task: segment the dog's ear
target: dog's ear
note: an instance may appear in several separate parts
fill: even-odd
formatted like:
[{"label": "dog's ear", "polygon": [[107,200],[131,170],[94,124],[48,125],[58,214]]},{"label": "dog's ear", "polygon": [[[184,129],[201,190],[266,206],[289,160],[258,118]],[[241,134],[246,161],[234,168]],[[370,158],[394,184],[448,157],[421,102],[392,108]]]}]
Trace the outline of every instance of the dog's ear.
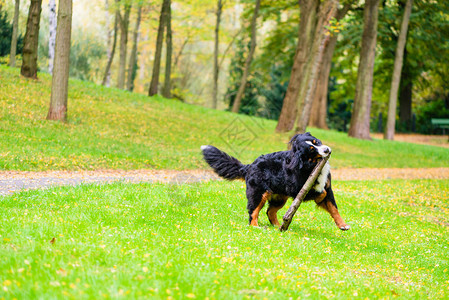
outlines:
[{"label": "dog's ear", "polygon": [[291,148],[291,149],[293,152],[297,152],[299,150],[298,139],[301,135],[302,134],[297,134],[293,136],[290,141],[289,144]]},{"label": "dog's ear", "polygon": [[298,134],[294,135],[291,139],[288,144],[291,149],[293,150],[293,145],[295,140],[298,135],[296,135]]},{"label": "dog's ear", "polygon": [[286,167],[291,170],[295,170],[294,169],[298,170],[302,168],[304,164],[303,155],[304,157],[304,149],[300,147],[294,143],[292,143],[292,149],[288,158],[287,159],[286,163]]}]

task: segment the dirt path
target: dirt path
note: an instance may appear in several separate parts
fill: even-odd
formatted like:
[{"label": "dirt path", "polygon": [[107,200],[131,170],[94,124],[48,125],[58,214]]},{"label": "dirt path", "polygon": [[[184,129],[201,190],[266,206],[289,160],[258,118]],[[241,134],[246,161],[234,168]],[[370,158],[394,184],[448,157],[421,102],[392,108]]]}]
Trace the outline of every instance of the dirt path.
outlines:
[{"label": "dirt path", "polygon": [[[85,183],[107,183],[119,181],[136,183],[137,182],[186,183],[220,179],[211,171],[197,170],[183,171],[161,170],[134,170],[130,171],[114,170],[101,170],[99,171],[56,171],[34,172],[12,171],[0,171],[0,195],[6,195],[21,190],[36,189],[62,185],[77,185]],[[449,179],[449,168],[428,168],[414,169],[410,168],[402,169],[372,169],[368,168],[356,169],[345,168],[332,170],[332,176],[334,180],[372,180],[395,179]]]},{"label": "dirt path", "polygon": [[[395,133],[395,141],[398,141],[419,144],[437,146],[442,147],[449,148],[449,140],[448,135],[433,135],[413,134],[409,134]],[[383,134],[379,133],[371,133],[372,138],[383,139]]]}]

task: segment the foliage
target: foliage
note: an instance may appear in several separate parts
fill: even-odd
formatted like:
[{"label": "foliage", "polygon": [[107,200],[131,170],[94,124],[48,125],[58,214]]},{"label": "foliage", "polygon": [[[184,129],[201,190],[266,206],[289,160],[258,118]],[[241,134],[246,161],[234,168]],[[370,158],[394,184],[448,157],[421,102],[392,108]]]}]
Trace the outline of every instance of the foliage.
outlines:
[{"label": "foliage", "polygon": [[417,131],[423,133],[441,133],[441,132],[432,127],[431,120],[433,118],[444,118],[449,119],[449,95],[437,95],[437,99],[428,99],[425,104],[418,107],[416,117],[416,122],[418,125]]},{"label": "foliage", "polygon": [[[282,0],[276,1],[262,0],[258,25],[258,44],[252,65],[248,93],[245,97],[247,105],[242,107],[242,113],[272,117],[277,115],[277,104],[273,106],[269,88],[276,89],[288,81],[298,40],[299,6],[297,0]],[[174,55],[177,59],[177,65],[173,67],[173,83],[175,95],[189,103],[202,104],[208,103],[212,88],[212,47],[214,36],[216,1],[190,0],[173,2]],[[449,8],[444,1],[415,0],[410,23],[404,69],[408,76],[403,77],[403,82],[413,82],[413,109],[416,114],[429,97],[428,89],[448,91],[447,80],[436,80],[436,78],[448,78],[449,32],[448,24]],[[75,9],[87,4],[90,12],[80,18],[82,25],[74,27],[72,56],[71,76],[85,80],[98,81],[106,60],[105,47],[106,35],[102,11],[104,2],[83,0]],[[335,80],[335,90],[329,95],[330,111],[336,112],[353,100],[363,17],[363,1],[358,1],[343,20],[331,75]],[[231,101],[238,85],[239,70],[243,65],[246,50],[245,39],[240,40],[241,45],[232,46],[223,54],[238,31],[244,36],[248,33],[248,23],[254,10],[254,0],[225,1],[220,30],[220,61],[224,61],[220,71],[219,95],[226,95],[227,104]],[[399,26],[402,17],[404,0],[396,1],[382,1],[380,11],[372,113],[373,121],[381,111],[386,116],[388,95]],[[137,77],[135,91],[145,92],[151,68],[151,58],[161,1],[144,6],[145,13],[142,22],[139,46],[140,57],[138,63],[141,68]],[[39,64],[44,70],[48,62],[47,53],[48,24],[41,22]],[[328,115],[331,128],[343,128],[337,117]],[[109,16],[113,16],[115,7],[114,3],[109,3]],[[25,13],[22,8],[20,28],[24,28]],[[271,75],[273,68],[280,71],[280,77]],[[2,11],[12,11],[12,1]],[[3,26],[11,27],[3,14]],[[272,91],[277,97],[281,95],[280,91]],[[115,63],[112,67],[112,74],[117,70]],[[9,48],[9,37],[4,45]],[[417,124],[420,129],[426,124]],[[7,37],[2,33],[0,37]]]},{"label": "foliage", "polygon": [[[446,3],[421,0],[416,0],[414,4],[410,21],[402,78],[402,84],[407,81],[411,81],[414,86],[414,102],[417,111],[423,102],[422,94],[425,89],[447,89],[443,81],[437,81],[438,77],[447,78],[447,65],[441,61],[449,54],[449,33],[447,20],[449,15],[449,10]],[[384,1],[379,11],[378,39],[374,75],[373,100],[371,114],[373,122],[377,122],[377,117],[380,112],[386,117],[388,106],[388,99],[391,82],[391,76],[400,24],[402,18],[404,2]],[[334,57],[334,64],[331,75],[336,78],[336,84],[335,90],[330,96],[332,100],[331,109],[336,109],[353,98],[357,68],[363,18],[363,9],[356,9],[349,12],[342,22],[344,26],[341,37],[338,43]],[[424,128],[426,124],[420,124],[422,119],[417,120],[417,128]],[[405,71],[408,76],[403,76]]]},{"label": "foliage", "polygon": [[[269,24],[268,29],[259,39],[256,51],[259,54],[255,56],[251,66],[251,72],[257,79],[257,81],[252,81],[249,86],[258,94],[252,95],[245,95],[243,102],[247,101],[254,108],[250,109],[241,109],[241,113],[253,114],[271,119],[277,120],[279,116],[289,78],[297,41],[299,16],[299,8],[297,1],[287,0],[280,1],[262,1],[259,14],[260,18],[259,23]],[[239,86],[239,81],[245,61],[246,54],[249,50],[242,51],[242,43],[244,39],[240,39],[237,43],[237,50],[231,62],[230,71],[230,80],[227,95],[230,99],[231,107],[233,102],[233,97],[228,95],[235,95]],[[253,2],[246,1],[248,4],[242,14],[242,19],[247,20],[251,18],[254,8]]]},{"label": "foliage", "polygon": [[[237,92],[240,86],[241,78],[243,74],[246,57],[249,51],[249,42],[244,38],[239,38],[236,42],[236,47],[237,49],[234,56],[231,61],[229,78],[230,82],[226,93],[225,98],[229,104],[229,109],[231,109],[233,105]],[[258,99],[262,88],[260,74],[250,69],[250,73],[248,77],[242,102],[240,107],[239,112],[244,114],[253,116],[257,114],[261,106]]]},{"label": "foliage", "polygon": [[330,76],[329,84],[331,88],[329,90],[329,128],[344,131],[348,131],[350,120],[346,119],[351,114],[355,93],[355,89],[357,77],[357,67],[358,67],[361,38],[363,27],[363,9],[355,9],[350,11],[341,22],[343,27],[339,36],[334,55]]},{"label": "foliage", "polygon": [[271,80],[268,84],[268,86],[263,86],[261,89],[261,95],[265,97],[266,100],[263,111],[261,112],[261,116],[269,119],[278,120],[282,107],[284,98],[287,90],[288,85],[288,81],[281,82],[283,73],[279,67],[274,64],[270,73]]},{"label": "foliage", "polygon": [[[201,145],[212,144],[239,158],[245,163],[249,163],[262,154],[286,149],[290,135],[273,133],[277,122],[259,118],[208,109],[171,100],[137,94],[75,80],[69,81],[68,124],[44,120],[48,110],[51,87],[51,77],[47,74],[39,73],[39,81],[31,81],[20,77],[18,69],[0,66],[0,165],[1,170],[25,170],[134,169],[138,168],[165,169],[186,169],[209,168],[203,161],[199,150]],[[449,151],[444,148],[377,140],[371,142],[352,139],[339,132],[311,129],[313,133],[333,149],[332,166],[337,167],[438,167],[449,166]]]},{"label": "foliage", "polygon": [[[0,57],[7,56],[9,56],[11,47],[12,31],[12,23],[11,25],[8,21],[7,11],[0,11]],[[20,54],[22,53],[23,45],[23,35],[19,34],[18,33],[17,48],[16,53]]]},{"label": "foliage", "polygon": [[329,128],[332,128],[339,131],[346,132],[348,131],[350,123],[352,113],[351,112],[353,101],[353,99],[347,99],[347,100],[340,102],[337,104],[332,106],[328,113],[328,124]]},{"label": "foliage", "polygon": [[[132,82],[134,83],[135,80],[137,75],[137,71],[139,66],[138,65],[138,61],[136,58],[132,71],[131,83]],[[132,87],[131,91],[135,90],[134,89],[134,84],[132,84],[131,89]],[[138,54],[139,53],[135,54],[138,55]]]},{"label": "foliage", "polygon": [[101,65],[98,64],[99,59],[105,55],[106,51],[105,47],[98,39],[91,35],[79,31],[74,33],[74,38],[71,46],[70,57],[70,76],[78,79],[94,81],[97,79],[101,78],[103,70]]},{"label": "foliage", "polygon": [[[78,27],[72,28],[72,33],[70,55],[70,77],[82,80],[90,81],[100,83],[102,78],[104,70],[104,66],[100,62],[106,53],[106,45],[104,45],[102,40],[98,39],[95,33],[87,32]],[[49,57],[48,53],[49,49],[49,45],[48,41],[49,35],[49,31],[48,24],[43,23],[40,29],[39,35],[38,58],[38,65],[42,71],[48,71],[48,63]]]},{"label": "foliage", "polygon": [[[7,56],[0,57],[0,64],[3,64],[7,65],[9,63],[10,59],[9,55]],[[20,54],[18,55],[16,55],[16,67],[20,68],[22,64],[22,55]]]},{"label": "foliage", "polygon": [[[334,182],[334,190],[341,214],[352,228],[349,232],[340,232],[326,212],[316,209],[313,203],[303,203],[288,231],[282,233],[270,226],[264,212],[260,216],[261,228],[248,227],[245,206],[245,188],[242,183],[216,182],[180,186],[175,194],[172,186],[151,183],[139,184],[88,185],[24,192],[1,198],[0,217],[3,221],[0,230],[0,297],[8,299],[53,298],[115,298],[234,299],[255,298],[285,299],[290,298],[333,298],[344,299],[364,297],[385,298],[444,299],[449,297],[447,249],[449,234],[447,230],[449,187],[448,180],[425,180],[411,181],[390,180],[382,181]],[[278,215],[285,214],[285,207]]]},{"label": "foliage", "polygon": [[[261,43],[261,52],[259,56],[255,58],[254,64],[261,74],[270,74],[273,67],[281,72],[281,82],[285,82],[289,80],[295,52],[297,45],[299,17],[299,8],[298,1],[286,0],[281,1],[269,1],[269,3],[263,3],[260,12],[261,17],[264,22],[273,24],[271,30],[266,33],[266,37]],[[268,85],[273,77],[264,78]]]},{"label": "foliage", "polygon": [[[202,0],[188,0],[184,1],[172,1],[173,55],[172,78],[172,96],[184,102],[208,106],[212,89],[213,42],[214,37],[216,1]],[[147,17],[143,16],[141,34],[143,40],[139,44],[139,51],[143,59],[139,61],[139,65],[143,65],[143,69],[151,71],[154,48],[156,41],[156,34],[158,17],[156,17],[161,10],[154,5],[160,5],[162,1],[149,4]],[[234,22],[233,15],[225,13],[222,17],[222,22],[220,28],[220,50],[223,51],[231,40],[233,35],[239,30]],[[135,90],[145,92],[151,73],[149,72],[143,77],[138,76],[135,82]],[[236,3],[233,1],[223,1],[225,11]],[[220,75],[224,82],[227,75],[224,71],[226,63],[224,63]],[[160,82],[164,77],[164,58],[161,67]],[[220,83],[220,99],[225,91],[224,84]],[[228,58],[233,51],[228,51]]]}]

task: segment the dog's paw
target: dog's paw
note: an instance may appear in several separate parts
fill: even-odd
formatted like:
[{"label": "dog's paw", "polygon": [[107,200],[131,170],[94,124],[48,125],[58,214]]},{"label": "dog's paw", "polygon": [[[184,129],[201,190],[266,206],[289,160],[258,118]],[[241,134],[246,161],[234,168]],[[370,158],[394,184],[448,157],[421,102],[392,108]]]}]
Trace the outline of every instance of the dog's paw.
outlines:
[{"label": "dog's paw", "polygon": [[343,226],[339,227],[342,231],[346,231],[350,229],[350,226],[345,224]]}]

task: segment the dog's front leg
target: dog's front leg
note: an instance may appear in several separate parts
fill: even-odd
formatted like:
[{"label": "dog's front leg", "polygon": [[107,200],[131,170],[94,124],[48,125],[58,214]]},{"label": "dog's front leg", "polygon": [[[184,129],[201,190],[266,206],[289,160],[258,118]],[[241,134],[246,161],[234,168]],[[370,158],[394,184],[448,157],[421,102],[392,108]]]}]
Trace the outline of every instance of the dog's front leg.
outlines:
[{"label": "dog's front leg", "polygon": [[350,229],[350,226],[346,224],[342,217],[341,217],[335,204],[334,205],[335,200],[332,201],[333,195],[332,189],[331,191],[330,189],[328,194],[324,189],[323,193],[318,196],[315,200],[316,203],[330,214],[338,228],[344,231]]}]

